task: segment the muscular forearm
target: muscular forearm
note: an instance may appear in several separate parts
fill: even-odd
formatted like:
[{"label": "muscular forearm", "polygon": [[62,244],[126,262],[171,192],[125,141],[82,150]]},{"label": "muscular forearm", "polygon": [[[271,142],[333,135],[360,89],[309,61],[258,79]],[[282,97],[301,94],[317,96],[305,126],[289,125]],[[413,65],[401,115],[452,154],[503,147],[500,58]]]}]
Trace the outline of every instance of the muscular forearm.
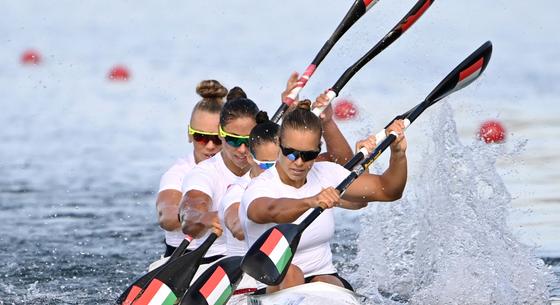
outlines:
[{"label": "muscular forearm", "polygon": [[224,214],[224,221],[226,226],[230,231],[235,238],[239,240],[244,240],[244,235],[238,214],[239,208],[240,203],[236,203],[234,204],[228,208]]},{"label": "muscular forearm", "polygon": [[352,149],[338,127],[334,121],[331,120],[323,124],[323,136],[325,140],[330,161],[343,165],[353,157]]},{"label": "muscular forearm", "polygon": [[401,198],[406,184],[407,178],[407,160],[405,152],[392,152],[391,155],[388,168],[381,177],[381,181],[384,192],[387,197],[391,200],[396,200]]},{"label": "muscular forearm", "polygon": [[310,208],[309,198],[300,199],[280,198],[275,199],[268,198],[264,199],[256,199],[259,200],[266,200],[266,203],[262,202],[253,208],[260,210],[258,212],[250,209],[248,215],[251,220],[257,223],[263,224],[266,223],[290,223],[296,220]]},{"label": "muscular forearm", "polygon": [[181,201],[182,197],[182,193],[179,191],[173,189],[163,190],[164,191],[159,192],[156,203],[156,208],[158,215],[158,221],[161,228],[168,231],[172,231],[180,228],[181,226],[177,216],[179,211],[179,205]]},{"label": "muscular forearm", "polygon": [[167,231],[173,231],[181,228],[181,224],[179,221],[177,216],[179,211],[179,207],[177,205],[161,204],[158,207],[158,221],[161,228]]},{"label": "muscular forearm", "polygon": [[202,200],[188,200],[186,196],[181,205],[180,210],[181,225],[183,233],[191,236],[194,238],[198,238],[202,236],[207,232],[208,228],[203,222],[203,217],[209,212],[207,203]]}]

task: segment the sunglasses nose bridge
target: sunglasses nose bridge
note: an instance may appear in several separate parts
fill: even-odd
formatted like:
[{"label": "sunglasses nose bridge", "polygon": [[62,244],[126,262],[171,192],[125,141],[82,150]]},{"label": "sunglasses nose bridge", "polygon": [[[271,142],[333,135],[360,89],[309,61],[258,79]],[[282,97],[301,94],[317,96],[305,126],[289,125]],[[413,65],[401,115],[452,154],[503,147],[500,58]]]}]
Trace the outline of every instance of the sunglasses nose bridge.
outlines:
[{"label": "sunglasses nose bridge", "polygon": [[209,148],[213,148],[221,145],[221,143],[217,143],[217,140],[212,138],[209,138],[207,142],[205,144],[206,147]]}]

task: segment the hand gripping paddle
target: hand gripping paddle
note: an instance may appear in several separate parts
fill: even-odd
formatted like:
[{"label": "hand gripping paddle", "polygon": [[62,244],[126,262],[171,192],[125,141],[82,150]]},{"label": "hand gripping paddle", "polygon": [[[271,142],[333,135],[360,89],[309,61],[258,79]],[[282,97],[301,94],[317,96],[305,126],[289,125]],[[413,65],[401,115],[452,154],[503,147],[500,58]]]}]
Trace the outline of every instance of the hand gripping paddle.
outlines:
[{"label": "hand gripping paddle", "polygon": [[[405,16],[371,49],[366,54],[347,69],[331,88],[327,91],[328,103],[338,96],[340,92],[349,80],[364,66],[399,38],[421,17],[432,4],[434,0],[419,0]],[[328,104],[323,107],[313,109],[313,113],[319,116],[328,105]]]},{"label": "hand gripping paddle", "polygon": [[[428,96],[424,101],[403,114],[397,116],[382,130],[375,135],[377,143],[381,143],[386,137],[385,129],[395,120],[400,119],[404,120],[405,127],[407,127],[425,110],[448,95],[465,87],[477,78],[484,70],[489,62],[492,50],[492,44],[488,41],[466,59],[447,76]],[[366,149],[362,148],[352,159],[345,164],[345,168],[351,169],[357,165],[368,153]]]},{"label": "hand gripping paddle", "polygon": [[[252,245],[244,257],[240,268],[255,279],[268,285],[277,285],[281,283],[296,251],[303,231],[323,212],[323,208],[316,208],[299,224],[279,224],[268,230]],[[405,113],[407,119],[412,123],[427,107],[450,94],[467,86],[480,76],[486,67],[491,57],[492,47],[491,42],[487,42],[478,49],[455,68],[426,98],[422,103]],[[398,136],[394,133],[390,133],[384,140],[379,143],[372,153],[335,188],[342,194],[352,182],[356,180],[381,154]]]}]

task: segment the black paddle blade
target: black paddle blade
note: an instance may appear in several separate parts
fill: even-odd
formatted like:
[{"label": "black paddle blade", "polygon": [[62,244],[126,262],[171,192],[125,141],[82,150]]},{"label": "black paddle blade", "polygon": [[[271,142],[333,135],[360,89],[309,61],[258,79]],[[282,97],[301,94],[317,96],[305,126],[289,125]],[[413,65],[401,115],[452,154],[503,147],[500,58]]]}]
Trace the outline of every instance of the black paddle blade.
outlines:
[{"label": "black paddle blade", "polygon": [[186,235],[185,238],[181,243],[175,250],[169,258],[167,262],[142,276],[133,282],[119,297],[116,302],[116,304],[121,305],[130,305],[142,292],[148,285],[155,275],[167,264],[179,257],[185,253],[190,242],[192,238]]},{"label": "black paddle blade", "polygon": [[428,96],[426,100],[430,105],[438,101],[452,93],[467,86],[480,76],[487,66],[491,57],[492,51],[492,43],[488,41],[479,48],[462,62],[449,74],[445,78]]},{"label": "black paddle blade", "polygon": [[212,232],[207,239],[197,249],[178,258],[163,267],[154,277],[142,294],[133,305],[149,305],[162,304],[160,305],[174,304],[177,299],[185,293],[201,262],[204,256],[218,236]]},{"label": "black paddle blade", "polygon": [[164,266],[163,265],[147,273],[139,278],[123,292],[117,300],[115,304],[122,305],[130,305],[142,292],[148,285],[153,278]]},{"label": "black paddle blade", "polygon": [[252,245],[244,257],[241,266],[242,270],[257,280],[268,285],[278,285],[283,279],[286,273],[298,246],[302,231],[300,226],[293,224],[280,224],[268,230],[260,236],[258,240]]},{"label": "black paddle blade", "polygon": [[233,294],[235,288],[243,276],[240,266],[243,256],[231,256],[223,259],[217,262],[205,271],[191,286],[187,291],[181,300],[180,305],[204,305],[225,304]]}]

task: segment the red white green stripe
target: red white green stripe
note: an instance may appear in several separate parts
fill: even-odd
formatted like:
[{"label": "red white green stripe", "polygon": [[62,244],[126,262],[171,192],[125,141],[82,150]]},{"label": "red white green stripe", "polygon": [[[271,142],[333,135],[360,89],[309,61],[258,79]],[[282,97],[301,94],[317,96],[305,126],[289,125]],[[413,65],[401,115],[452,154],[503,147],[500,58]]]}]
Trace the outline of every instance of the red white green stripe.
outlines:
[{"label": "red white green stripe", "polygon": [[222,305],[226,303],[229,298],[232,294],[233,290],[230,282],[228,277],[222,267],[218,266],[209,279],[203,286],[199,291],[206,300],[209,305]]},{"label": "red white green stripe", "polygon": [[155,278],[146,289],[142,295],[134,304],[137,305],[173,305],[177,299],[175,295],[168,286],[159,280]]},{"label": "red white green stripe", "polygon": [[133,303],[133,302],[142,291],[142,290],[143,289],[138,286],[134,285],[129,292],[126,298],[123,302],[122,305],[129,305]]},{"label": "red white green stripe", "polygon": [[455,90],[458,90],[466,86],[475,79],[479,76],[482,71],[483,64],[484,62],[484,58],[480,58],[479,60],[464,70],[460,72],[459,77],[459,81],[457,85],[456,86]]},{"label": "red white green stripe", "polygon": [[292,252],[288,242],[284,236],[280,231],[275,228],[261,247],[260,251],[266,254],[271,260],[275,265],[279,273],[282,273],[288,262],[292,256]]}]

